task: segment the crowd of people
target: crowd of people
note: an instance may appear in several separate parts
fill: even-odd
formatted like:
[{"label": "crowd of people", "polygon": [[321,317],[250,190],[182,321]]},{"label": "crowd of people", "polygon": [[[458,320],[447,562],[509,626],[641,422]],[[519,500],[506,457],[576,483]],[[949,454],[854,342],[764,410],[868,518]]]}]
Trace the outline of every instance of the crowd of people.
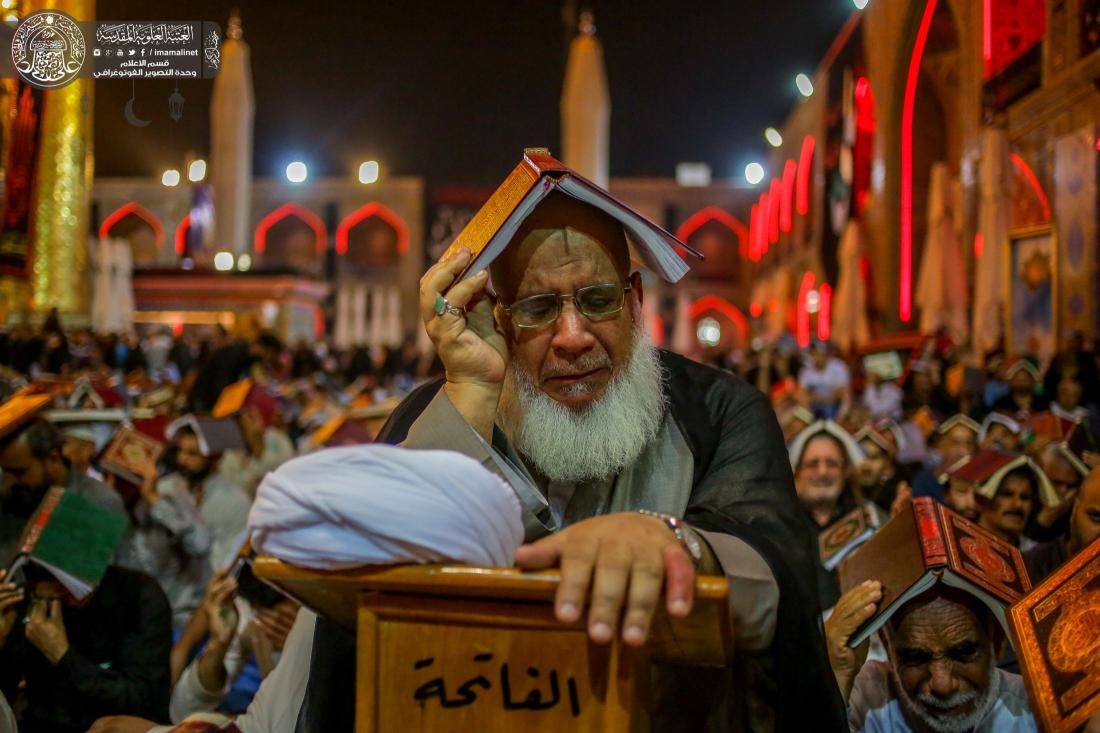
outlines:
[{"label": "crowd of people", "polygon": [[[360,349],[339,356],[322,345],[287,348],[269,333],[234,338],[218,329],[202,340],[189,332],[175,339],[158,329],[120,339],[62,330],[51,320],[39,332],[16,326],[0,337],[0,355],[8,396],[30,386],[53,395],[53,407],[2,439],[3,503],[0,513],[0,569],[10,563],[26,522],[49,487],[60,486],[129,521],[114,564],[89,601],[77,601],[46,572],[28,570],[25,584],[0,584],[0,686],[25,731],[149,731],[205,711],[240,714],[278,663],[299,607],[252,577],[249,569],[227,576],[245,533],[250,506],[262,477],[296,455],[335,444],[326,425],[355,413],[369,416],[349,444],[372,440],[395,401],[436,374],[439,362],[408,347],[391,354]],[[845,361],[824,341],[802,351],[778,345],[723,364],[768,395],[787,443],[796,494],[809,532],[815,538],[857,507],[869,506],[883,521],[913,497],[930,496],[1022,550],[1034,584],[1100,535],[1100,461],[1089,426],[1097,423],[1097,357],[1079,344],[1059,354],[1042,372],[1032,360],[991,358],[981,370],[962,365],[951,345],[930,336],[910,351],[887,351]],[[1030,716],[1017,665],[985,607],[955,590],[921,601],[886,625],[885,650],[850,649],[845,642],[854,629],[873,615],[882,591],[872,579],[842,594],[835,571],[817,565],[817,590],[826,618],[828,656],[855,729],[900,716],[898,696],[936,731],[936,723],[954,709],[977,730],[1008,730]],[[219,452],[193,423],[165,431],[163,426],[186,414],[208,414],[224,390],[246,378],[273,398],[268,408],[252,405],[234,414],[244,446]],[[148,428],[169,447],[145,475],[129,480],[98,465],[106,441],[122,422]],[[930,638],[929,626],[958,628],[971,653],[945,674],[932,670],[944,638]],[[965,470],[992,455],[1019,463],[992,482]],[[1068,446],[1073,431],[1088,433],[1075,454]]]}]

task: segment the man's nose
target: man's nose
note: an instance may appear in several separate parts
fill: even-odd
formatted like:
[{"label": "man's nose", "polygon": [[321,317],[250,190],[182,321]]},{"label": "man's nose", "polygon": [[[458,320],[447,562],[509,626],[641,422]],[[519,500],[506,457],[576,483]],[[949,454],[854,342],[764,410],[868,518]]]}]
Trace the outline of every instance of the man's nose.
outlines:
[{"label": "man's nose", "polygon": [[930,675],[928,681],[928,688],[930,693],[939,698],[947,698],[959,691],[958,679],[953,673],[953,666],[948,660],[934,660],[930,666]]},{"label": "man's nose", "polygon": [[571,354],[578,354],[589,350],[595,344],[595,338],[589,329],[589,320],[577,310],[573,303],[567,300],[562,306],[562,310],[554,326],[554,333],[551,345],[555,350]]}]

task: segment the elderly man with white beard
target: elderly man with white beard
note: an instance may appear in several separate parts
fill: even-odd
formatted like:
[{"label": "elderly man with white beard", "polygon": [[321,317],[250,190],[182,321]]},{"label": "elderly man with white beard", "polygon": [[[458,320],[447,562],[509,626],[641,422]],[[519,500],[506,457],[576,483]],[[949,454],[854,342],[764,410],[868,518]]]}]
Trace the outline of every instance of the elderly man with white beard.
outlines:
[{"label": "elderly man with white beard", "polygon": [[[516,564],[523,569],[561,568],[561,582],[555,604],[557,618],[569,624],[585,618],[592,643],[605,644],[618,635],[626,645],[644,645],[658,602],[676,617],[690,613],[695,574],[723,574],[728,577],[738,659],[729,669],[658,669],[651,701],[654,730],[844,730],[843,706],[828,669],[816,598],[813,552],[795,495],[781,432],[766,397],[738,378],[654,348],[642,328],[642,277],[632,270],[624,227],[610,216],[562,194],[552,193],[526,219],[492,266],[492,292],[487,271],[455,283],[472,256],[467,250],[436,263],[421,279],[420,306],[426,328],[445,367],[446,379],[417,389],[394,413],[379,439],[413,448],[449,448],[473,457],[508,481],[523,505],[526,543],[516,554]],[[298,731],[350,730],[353,712],[354,641],[323,621],[316,633],[309,688]]]}]

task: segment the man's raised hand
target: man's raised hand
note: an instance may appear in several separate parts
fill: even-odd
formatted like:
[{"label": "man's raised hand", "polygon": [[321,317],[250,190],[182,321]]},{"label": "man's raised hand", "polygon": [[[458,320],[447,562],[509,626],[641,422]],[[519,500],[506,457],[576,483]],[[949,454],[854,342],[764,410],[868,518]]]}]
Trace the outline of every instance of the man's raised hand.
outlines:
[{"label": "man's raised hand", "polygon": [[515,557],[518,567],[531,570],[560,566],[561,578],[555,601],[555,614],[560,621],[570,623],[580,619],[583,609],[588,605],[588,634],[594,643],[608,643],[614,638],[622,613],[622,638],[627,645],[638,646],[645,642],[655,609],[661,600],[663,586],[666,607],[670,615],[680,617],[689,615],[694,597],[695,566],[691,558],[661,519],[636,513],[617,513],[584,520],[564,530],[518,549]]},{"label": "man's raised hand", "polygon": [[[489,272],[483,271],[452,287],[453,283],[472,257],[469,250],[463,249],[450,257],[439,261],[428,270],[420,280],[419,301],[420,314],[446,372],[446,390],[455,406],[466,421],[487,439],[491,437],[493,421],[507,368],[508,350],[503,334],[496,327],[492,305],[486,289]],[[464,315],[448,312],[436,315],[436,302],[444,293],[450,306],[464,311]]]}]

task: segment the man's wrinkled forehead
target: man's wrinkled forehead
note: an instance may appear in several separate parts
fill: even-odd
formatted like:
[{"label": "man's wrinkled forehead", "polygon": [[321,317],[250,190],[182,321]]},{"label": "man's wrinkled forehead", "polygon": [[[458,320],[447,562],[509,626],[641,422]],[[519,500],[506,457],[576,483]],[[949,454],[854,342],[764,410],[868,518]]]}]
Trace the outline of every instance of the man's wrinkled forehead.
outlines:
[{"label": "man's wrinkled forehead", "polygon": [[548,269],[557,266],[562,267],[590,260],[594,270],[606,270],[608,265],[623,280],[630,272],[630,255],[623,227],[619,222],[595,208],[564,194],[553,193],[537,206],[523,223],[503,253],[491,264],[493,287],[505,298],[514,294],[530,268]]}]

